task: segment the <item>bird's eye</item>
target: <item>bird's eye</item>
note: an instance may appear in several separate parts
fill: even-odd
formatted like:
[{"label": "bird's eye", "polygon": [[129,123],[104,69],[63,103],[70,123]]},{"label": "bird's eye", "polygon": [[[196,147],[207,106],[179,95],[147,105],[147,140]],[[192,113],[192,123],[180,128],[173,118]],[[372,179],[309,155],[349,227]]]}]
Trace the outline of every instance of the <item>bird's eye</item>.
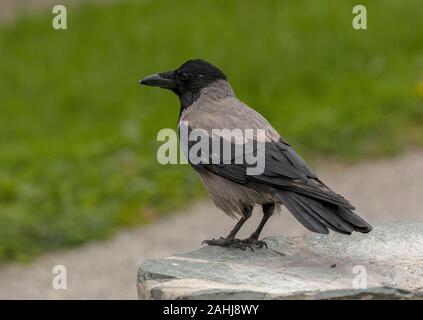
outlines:
[{"label": "bird's eye", "polygon": [[189,78],[189,74],[186,72],[185,72],[180,75],[180,76],[182,80],[187,80]]}]

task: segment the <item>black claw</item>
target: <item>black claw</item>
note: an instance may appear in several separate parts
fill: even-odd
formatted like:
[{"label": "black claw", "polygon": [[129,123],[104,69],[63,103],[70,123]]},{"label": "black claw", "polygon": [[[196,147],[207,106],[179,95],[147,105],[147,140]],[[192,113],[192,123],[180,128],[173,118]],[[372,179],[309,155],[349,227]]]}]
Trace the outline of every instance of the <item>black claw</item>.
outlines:
[{"label": "black claw", "polygon": [[254,251],[253,247],[249,244],[248,243],[244,243],[242,240],[233,238],[226,238],[220,237],[219,239],[205,240],[201,243],[204,244],[218,246],[236,248],[240,249],[244,251],[248,248],[252,250],[254,253]]},{"label": "black claw", "polygon": [[268,249],[267,243],[264,241],[258,241],[260,242],[259,247],[261,248],[266,247],[264,248]]},{"label": "black claw", "polygon": [[251,249],[252,253],[253,252],[255,251],[252,246],[248,245],[244,246],[247,247],[250,249]]},{"label": "black claw", "polygon": [[254,251],[252,247],[254,246],[255,247],[260,248],[260,249],[264,247],[267,249],[268,249],[267,243],[264,241],[254,239],[250,238],[248,238],[246,239],[240,240],[242,243],[248,246]]},{"label": "black claw", "polygon": [[264,241],[259,240],[250,238],[240,240],[242,239],[228,238],[221,237],[218,239],[204,240],[201,245],[205,244],[209,245],[227,247],[236,248],[240,249],[244,251],[248,248],[253,252],[255,252],[254,248],[258,248],[260,249],[264,248],[268,249],[267,243]]}]

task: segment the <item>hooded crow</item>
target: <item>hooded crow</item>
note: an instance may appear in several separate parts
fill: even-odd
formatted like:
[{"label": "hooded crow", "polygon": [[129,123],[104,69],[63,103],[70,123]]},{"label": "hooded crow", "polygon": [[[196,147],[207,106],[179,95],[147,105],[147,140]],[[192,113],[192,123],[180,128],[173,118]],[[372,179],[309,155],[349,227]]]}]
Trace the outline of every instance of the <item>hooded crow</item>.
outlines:
[{"label": "hooded crow", "polygon": [[[286,140],[282,138],[266,119],[256,111],[237,99],[232,88],[223,72],[211,64],[201,59],[187,61],[177,69],[148,76],[140,81],[142,85],[159,87],[171,90],[177,95],[180,101],[179,130],[185,129],[192,130],[200,129],[210,134],[210,146],[215,138],[212,130],[217,129],[237,130],[256,129],[264,130],[264,169],[260,174],[252,175],[248,174],[248,165],[245,161],[230,163],[213,159],[214,150],[208,155],[210,161],[190,162],[189,153],[192,143],[180,143],[187,146],[184,150],[189,162],[198,173],[209,195],[217,207],[232,217],[239,217],[238,221],[227,237],[203,241],[208,244],[242,249],[266,246],[265,242],[259,240],[259,236],[265,224],[279,206],[283,205],[309,230],[317,233],[328,234],[330,230],[349,235],[354,231],[366,233],[373,229],[366,221],[353,212],[354,208],[345,198],[334,192],[322,182]],[[246,239],[234,238],[242,226],[251,215],[254,206],[262,206],[263,216],[256,230]]]}]

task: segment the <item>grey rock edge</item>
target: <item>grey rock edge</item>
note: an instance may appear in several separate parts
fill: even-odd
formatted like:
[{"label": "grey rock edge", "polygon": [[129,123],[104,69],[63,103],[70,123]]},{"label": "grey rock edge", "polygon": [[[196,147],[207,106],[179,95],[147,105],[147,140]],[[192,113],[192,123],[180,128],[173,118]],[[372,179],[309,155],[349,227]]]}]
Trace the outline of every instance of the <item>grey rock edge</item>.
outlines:
[{"label": "grey rock edge", "polygon": [[[423,223],[413,222],[392,222],[374,226],[372,233],[347,236],[332,233],[328,235],[309,235],[291,238],[281,237],[270,237],[265,239],[269,249],[256,249],[255,251],[206,246],[192,252],[181,254],[158,260],[149,260],[142,264],[138,271],[138,293],[140,299],[423,299]],[[363,287],[367,279],[367,288]]]}]

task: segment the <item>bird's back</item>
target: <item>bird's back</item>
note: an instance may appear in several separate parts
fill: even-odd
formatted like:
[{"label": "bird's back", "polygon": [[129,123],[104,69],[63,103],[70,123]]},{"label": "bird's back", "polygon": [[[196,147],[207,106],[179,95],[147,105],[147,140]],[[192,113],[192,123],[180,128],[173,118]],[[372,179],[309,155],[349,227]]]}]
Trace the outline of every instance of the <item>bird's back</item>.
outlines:
[{"label": "bird's back", "polygon": [[262,115],[239,100],[235,97],[229,84],[225,81],[219,81],[215,85],[205,88],[198,99],[188,108],[181,113],[180,122],[185,120],[192,129],[201,129],[206,130],[211,136],[211,131],[215,129],[242,130],[251,129],[255,130],[262,129],[266,131],[266,142],[277,141],[280,139],[280,135]]}]

